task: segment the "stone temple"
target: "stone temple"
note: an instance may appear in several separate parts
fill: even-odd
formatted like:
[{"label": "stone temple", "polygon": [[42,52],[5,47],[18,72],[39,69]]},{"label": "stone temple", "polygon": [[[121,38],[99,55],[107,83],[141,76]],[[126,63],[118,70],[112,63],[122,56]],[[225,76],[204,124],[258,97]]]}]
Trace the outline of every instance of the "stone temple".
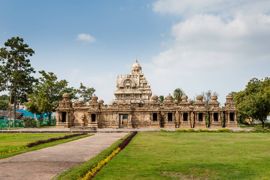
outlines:
[{"label": "stone temple", "polygon": [[103,100],[98,100],[98,97],[93,96],[90,101],[86,103],[78,101],[73,103],[69,98],[69,94],[64,94],[62,101],[59,102],[56,115],[57,122],[57,126],[72,127],[106,128],[205,128],[207,123],[206,122],[208,116],[208,127],[237,127],[237,112],[231,95],[227,95],[225,106],[221,107],[219,102],[217,96],[212,96],[210,101],[207,106],[202,95],[197,97],[195,102],[189,101],[187,96],[183,96],[181,102],[176,102],[171,95],[165,97],[164,101],[160,103],[158,96],[152,95],[151,88],[142,71],[141,65],[137,61],[132,66],[131,73],[126,75],[119,75],[117,79],[115,95],[115,99],[111,105],[105,105]]}]

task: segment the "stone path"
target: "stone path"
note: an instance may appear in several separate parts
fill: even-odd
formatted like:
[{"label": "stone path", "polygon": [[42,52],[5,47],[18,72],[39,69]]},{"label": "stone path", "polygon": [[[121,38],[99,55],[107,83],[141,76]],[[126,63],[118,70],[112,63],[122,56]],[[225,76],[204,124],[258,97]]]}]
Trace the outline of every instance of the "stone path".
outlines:
[{"label": "stone path", "polygon": [[113,143],[124,136],[128,133],[96,133],[95,135],[74,141],[43,149],[22,154],[12,157],[5,159],[0,160],[0,179],[9,180],[47,180],[52,179],[56,175],[65,170],[73,166],[86,161],[95,156],[104,149],[108,147]]}]

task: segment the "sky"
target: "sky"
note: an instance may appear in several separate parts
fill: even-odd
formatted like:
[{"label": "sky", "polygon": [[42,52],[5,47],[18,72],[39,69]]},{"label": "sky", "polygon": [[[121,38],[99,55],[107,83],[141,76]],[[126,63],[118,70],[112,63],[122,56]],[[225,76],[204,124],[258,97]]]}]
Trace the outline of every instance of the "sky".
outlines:
[{"label": "sky", "polygon": [[43,70],[55,73],[61,79],[66,79],[70,86],[79,87],[80,82],[96,89],[95,94],[109,104],[114,98],[113,94],[116,87],[116,77],[120,74],[128,74],[131,70],[131,66],[137,58],[142,67],[145,75],[151,86],[153,94],[166,96],[177,88],[182,88],[191,100],[205,91],[210,90],[218,93],[220,102],[224,102],[227,94],[233,91],[241,91],[250,79],[256,77],[260,79],[270,75],[270,0],[264,0],[132,0],[51,0],[41,1],[29,0],[25,1],[17,0],[0,0],[0,47],[9,38],[15,36],[21,36],[29,46],[35,50],[35,54],[31,59],[32,66],[38,71]]}]

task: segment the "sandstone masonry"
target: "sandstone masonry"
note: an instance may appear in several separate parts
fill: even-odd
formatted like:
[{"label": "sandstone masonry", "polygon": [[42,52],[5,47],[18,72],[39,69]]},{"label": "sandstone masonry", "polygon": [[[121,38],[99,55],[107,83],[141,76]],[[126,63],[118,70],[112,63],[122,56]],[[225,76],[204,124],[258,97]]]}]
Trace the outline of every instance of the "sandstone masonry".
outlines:
[{"label": "sandstone masonry", "polygon": [[237,127],[237,112],[231,95],[226,96],[226,102],[224,107],[220,107],[217,96],[212,96],[208,106],[204,103],[203,96],[197,96],[196,101],[193,103],[189,101],[187,96],[183,96],[178,104],[171,95],[165,97],[164,102],[160,102],[158,96],[152,96],[151,88],[143,73],[140,65],[137,61],[132,66],[132,70],[130,74],[118,76],[115,94],[115,99],[113,103],[109,105],[105,105],[103,100],[98,100],[98,97],[94,96],[91,98],[90,102],[85,103],[80,101],[74,102],[70,101],[69,94],[63,94],[63,100],[59,102],[56,115],[58,126],[71,127],[108,128],[192,128],[206,128],[206,118],[209,117],[209,123],[208,127]]}]

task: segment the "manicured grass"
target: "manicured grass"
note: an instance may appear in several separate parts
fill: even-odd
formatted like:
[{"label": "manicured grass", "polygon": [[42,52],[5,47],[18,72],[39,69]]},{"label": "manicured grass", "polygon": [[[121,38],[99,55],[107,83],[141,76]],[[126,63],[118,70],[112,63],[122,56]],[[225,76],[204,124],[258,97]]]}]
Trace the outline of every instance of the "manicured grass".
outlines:
[{"label": "manicured grass", "polygon": [[50,138],[61,137],[62,137],[69,134],[65,133],[32,133],[34,134],[26,133],[0,133],[0,159],[5,158],[16,155],[22,153],[39,149],[67,142],[88,136],[89,135],[84,135],[70,138],[66,139],[59,140],[52,142],[47,143],[36,146],[29,148],[25,146],[29,143],[31,143],[40,140],[45,140]]},{"label": "manicured grass", "polygon": [[77,166],[73,167],[66,171],[60,174],[56,177],[53,179],[64,180],[75,180],[83,178],[91,169],[92,168],[96,166],[100,161],[104,159],[114,151],[121,143],[127,136],[123,138],[122,138],[114,143],[108,148],[104,150],[95,157]]},{"label": "manicured grass", "polygon": [[201,133],[165,132],[140,132],[131,142],[128,146],[109,162],[97,175],[94,179],[154,179],[152,180],[161,179],[270,179],[270,133],[264,133]]}]

